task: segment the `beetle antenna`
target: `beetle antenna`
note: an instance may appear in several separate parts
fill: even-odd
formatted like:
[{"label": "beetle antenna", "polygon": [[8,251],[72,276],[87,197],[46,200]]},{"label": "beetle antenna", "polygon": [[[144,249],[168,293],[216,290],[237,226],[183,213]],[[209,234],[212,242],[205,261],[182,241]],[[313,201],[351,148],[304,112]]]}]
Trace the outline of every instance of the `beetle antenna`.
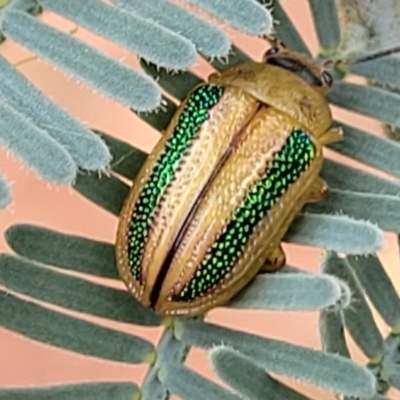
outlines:
[{"label": "beetle antenna", "polygon": [[357,58],[350,63],[355,64],[360,63],[368,61],[387,56],[400,52],[400,46],[397,46],[390,49],[380,51],[363,57]]},{"label": "beetle antenna", "polygon": [[262,35],[263,40],[264,39],[268,42],[271,47],[278,48],[286,48],[285,44],[278,39],[275,35],[269,34],[266,34]]},{"label": "beetle antenna", "polygon": [[263,37],[262,38],[266,40],[272,48],[277,48],[279,46],[279,42],[278,38],[274,35],[270,34],[265,34],[261,36]]},{"label": "beetle antenna", "polygon": [[361,63],[373,60],[391,55],[400,52],[400,46],[397,46],[390,49],[379,51],[375,53],[362,57],[354,59],[346,59],[332,60],[328,60],[324,63],[324,67],[334,67],[340,64],[350,65],[355,64]]}]

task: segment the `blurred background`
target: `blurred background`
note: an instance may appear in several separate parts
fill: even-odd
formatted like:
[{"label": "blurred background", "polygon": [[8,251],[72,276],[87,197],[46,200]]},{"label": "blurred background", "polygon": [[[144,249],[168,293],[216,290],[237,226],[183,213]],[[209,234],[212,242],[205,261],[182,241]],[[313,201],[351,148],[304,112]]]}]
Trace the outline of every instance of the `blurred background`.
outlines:
[{"label": "blurred background", "polygon": [[[39,179],[3,149],[0,147],[0,169],[11,183],[15,200],[6,210],[0,210],[0,252],[10,252],[3,238],[3,233],[11,224],[22,223],[37,224],[67,233],[113,242],[117,223],[116,218],[94,205],[70,188],[52,185]],[[113,135],[145,151],[150,151],[160,135],[142,122],[129,110],[99,95],[89,88],[73,80],[67,75],[42,61],[12,42],[7,41],[0,46],[0,52],[40,89],[85,125]],[[0,386],[37,385],[92,381],[134,381],[140,383],[145,373],[145,367],[101,361],[38,343],[0,328]],[[314,348],[320,348],[317,313],[292,313],[241,311],[218,309],[211,312],[207,318],[217,323],[254,333]],[[286,0],[281,3],[315,54],[318,50],[318,44],[306,0]],[[317,272],[322,254],[320,250],[285,244],[289,264],[312,271]],[[136,56],[80,28],[73,34],[129,65],[137,66]],[[385,246],[379,255],[400,291],[400,276],[393,273],[399,270],[398,248],[395,235],[387,234]],[[258,61],[267,47],[263,40],[247,37],[227,28],[237,46]],[[373,120],[334,109],[335,119],[358,124],[362,129],[379,134],[379,124]],[[187,364],[209,377],[213,376],[204,352],[196,349],[190,353]],[[333,395],[304,384],[285,379],[287,383],[315,399],[328,400],[335,399]],[[47,12],[43,17],[48,23],[66,32],[76,29],[73,23]],[[135,328],[135,334],[157,341],[160,333],[158,329]],[[205,79],[212,71],[211,67],[199,59],[193,71]],[[126,331],[132,331],[133,327],[126,324],[112,324],[105,320],[91,318],[92,321]],[[357,361],[366,362],[360,352],[353,346],[352,351]],[[391,392],[391,399],[400,399],[400,393]],[[381,330],[387,335],[388,329],[380,322]]]}]

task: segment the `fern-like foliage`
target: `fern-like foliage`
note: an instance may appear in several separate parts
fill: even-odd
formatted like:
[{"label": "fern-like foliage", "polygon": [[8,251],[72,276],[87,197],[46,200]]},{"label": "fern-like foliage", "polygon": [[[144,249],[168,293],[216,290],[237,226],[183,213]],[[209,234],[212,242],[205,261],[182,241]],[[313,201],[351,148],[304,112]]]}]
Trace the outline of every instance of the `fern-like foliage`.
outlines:
[{"label": "fern-like foliage", "polygon": [[[175,393],[184,400],[223,399],[269,399],[306,400],[305,396],[272,377],[270,373],[291,377],[328,389],[347,399],[383,399],[390,386],[400,389],[400,299],[375,253],[383,244],[383,230],[400,233],[400,184],[326,159],[321,174],[332,190],[326,200],[306,207],[285,236],[286,241],[327,249],[319,275],[313,275],[288,266],[275,275],[259,277],[227,305],[236,308],[303,311],[317,309],[320,313],[320,328],[323,352],[222,327],[202,320],[163,319],[141,306],[126,292],[59,272],[69,270],[96,277],[118,280],[113,244],[70,235],[31,225],[14,225],[6,233],[6,240],[16,254],[0,254],[0,283],[6,289],[0,292],[0,326],[44,343],[103,359],[135,364],[148,363],[148,371],[143,383],[92,383],[51,387],[0,389],[0,399],[127,399],[162,400]],[[187,71],[199,53],[217,70],[222,70],[249,58],[232,45],[224,30],[169,0],[112,0],[111,4],[97,0],[2,0],[0,4],[0,38],[13,40],[109,97],[128,107],[157,130],[163,131],[176,108],[175,104],[161,95],[161,88],[177,99],[183,99],[201,79]],[[129,189],[126,180],[133,180],[147,155],[105,133],[89,131],[37,89],[4,59],[0,56],[0,143],[39,175],[51,182],[73,184],[73,189],[117,217]],[[337,57],[370,49],[375,45],[386,45],[381,25],[386,23],[373,6],[346,0],[309,0],[321,47],[320,57]],[[391,57],[351,68],[353,72],[382,83],[380,88],[351,84],[342,80],[348,70],[335,71],[337,79],[328,97],[331,103],[375,118],[391,126],[400,127],[398,112],[400,95],[386,90],[384,84],[399,87],[398,58]],[[309,54],[309,50],[278,2],[243,0],[232,2],[217,0],[188,0],[188,2],[239,30],[255,36],[270,33],[273,19],[280,23],[275,27],[277,35],[289,47]],[[400,145],[370,134],[352,126],[344,126],[345,140],[330,147],[335,151],[400,178]],[[145,72],[136,71],[90,46],[41,22],[40,12],[51,10],[137,54]],[[35,300],[91,315],[142,326],[161,326],[164,332],[157,346],[144,339],[55,311],[38,304]],[[192,346],[210,350],[209,359],[216,373],[228,385],[227,389],[206,379],[183,364]],[[370,361],[366,367],[351,360],[343,330],[348,332]],[[371,303],[392,331],[388,337],[383,337],[371,313]],[[11,193],[4,178],[0,177],[0,208],[11,202]],[[87,173],[76,173],[80,171],[110,170],[109,176]],[[399,26],[394,1],[390,16]],[[152,112],[162,102],[162,110]],[[229,54],[228,63],[221,62]]]}]

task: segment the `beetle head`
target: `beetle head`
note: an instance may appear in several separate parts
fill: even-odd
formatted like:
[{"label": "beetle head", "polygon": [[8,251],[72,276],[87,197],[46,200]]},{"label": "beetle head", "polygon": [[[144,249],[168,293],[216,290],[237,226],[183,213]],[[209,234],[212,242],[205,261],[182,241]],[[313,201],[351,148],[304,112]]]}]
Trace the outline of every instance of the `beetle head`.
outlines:
[{"label": "beetle head", "polygon": [[272,47],[264,54],[263,61],[268,64],[277,66],[287,70],[296,75],[318,91],[323,94],[327,93],[333,82],[332,76],[316,61],[292,50],[287,49],[282,43],[275,40]]}]

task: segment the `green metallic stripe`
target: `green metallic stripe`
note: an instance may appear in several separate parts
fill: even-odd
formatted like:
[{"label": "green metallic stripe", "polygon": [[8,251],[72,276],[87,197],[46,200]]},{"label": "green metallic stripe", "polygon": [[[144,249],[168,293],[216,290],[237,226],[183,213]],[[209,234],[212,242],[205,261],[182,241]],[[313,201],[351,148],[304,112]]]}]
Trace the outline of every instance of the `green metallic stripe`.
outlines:
[{"label": "green metallic stripe", "polygon": [[141,263],[147,238],[153,222],[153,216],[167,187],[174,179],[175,173],[192,142],[199,130],[201,126],[210,116],[209,112],[212,107],[216,105],[223,94],[224,88],[220,86],[205,85],[196,89],[188,99],[186,104],[181,113],[178,122],[172,135],[165,145],[165,149],[158,160],[133,209],[132,218],[129,228],[128,237],[128,251],[129,263],[133,277],[138,280],[141,278]]},{"label": "green metallic stripe", "polygon": [[172,300],[177,301],[189,301],[202,296],[209,290],[220,283],[233,267],[242,254],[247,242],[255,230],[259,222],[266,216],[273,206],[308,167],[315,155],[316,149],[309,136],[302,130],[294,128],[285,145],[274,157],[273,163],[266,171],[263,177],[254,183],[239,207],[234,210],[225,228],[216,241],[207,251],[194,276]]}]

